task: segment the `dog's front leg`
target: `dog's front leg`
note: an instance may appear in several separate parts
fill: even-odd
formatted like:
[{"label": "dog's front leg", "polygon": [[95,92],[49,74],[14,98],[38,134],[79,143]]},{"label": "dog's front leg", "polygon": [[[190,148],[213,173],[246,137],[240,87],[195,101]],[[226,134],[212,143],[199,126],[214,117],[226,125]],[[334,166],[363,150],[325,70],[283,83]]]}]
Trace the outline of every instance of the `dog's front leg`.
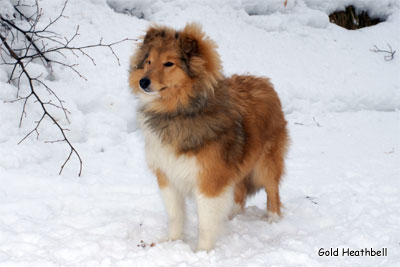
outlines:
[{"label": "dog's front leg", "polygon": [[184,196],[171,184],[169,184],[162,188],[161,189],[162,195],[165,205],[168,216],[168,240],[175,240],[182,239],[183,232],[184,214]]},{"label": "dog's front leg", "polygon": [[233,200],[233,188],[234,187],[230,186],[225,188],[223,192],[217,196],[209,197],[204,194],[200,192],[196,192],[196,197],[198,212],[199,234],[198,245],[197,250],[204,250],[208,251],[214,248],[215,243],[222,225],[227,217],[232,208]]}]

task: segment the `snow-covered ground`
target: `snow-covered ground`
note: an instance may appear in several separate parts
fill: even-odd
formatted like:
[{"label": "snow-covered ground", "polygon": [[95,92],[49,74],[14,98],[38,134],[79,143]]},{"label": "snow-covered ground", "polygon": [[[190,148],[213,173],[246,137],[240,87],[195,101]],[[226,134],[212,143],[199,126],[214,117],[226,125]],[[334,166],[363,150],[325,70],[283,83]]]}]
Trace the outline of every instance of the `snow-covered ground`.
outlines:
[{"label": "snow-covered ground", "polygon": [[[260,219],[265,211],[265,193],[259,194],[249,201],[245,213],[228,221],[214,251],[194,253],[197,235],[196,203],[189,201],[184,241],[158,243],[166,236],[167,220],[154,175],[148,170],[145,162],[143,137],[136,124],[135,109],[138,101],[130,93],[127,83],[129,58],[136,42],[125,42],[113,48],[121,61],[120,67],[109,50],[98,48],[89,51],[97,66],[86,58],[71,55],[66,60],[70,63],[79,63],[78,69],[88,80],[83,80],[70,70],[56,67],[53,80],[46,81],[56,92],[71,112],[69,126],[60,114],[59,120],[71,130],[67,134],[82,156],[84,162],[82,178],[77,177],[79,165],[73,157],[59,177],[58,172],[69,151],[67,146],[61,143],[47,144],[43,141],[57,139],[58,131],[49,123],[43,124],[38,141],[34,134],[21,144],[16,145],[32,127],[41,114],[36,102],[28,103],[28,113],[20,129],[18,125],[22,103],[2,103],[16,97],[16,86],[5,83],[11,70],[6,66],[0,66],[0,266],[226,266],[398,266],[400,259],[400,63],[398,51],[392,61],[384,61],[383,54],[370,52],[374,45],[387,50],[387,42],[395,50],[400,51],[400,2],[396,0],[289,0],[285,8],[282,0],[263,1],[251,0],[218,1],[206,0],[191,1],[145,0],[70,0],[65,11],[67,16],[54,25],[53,30],[72,36],[78,24],[81,32],[74,45],[93,44],[103,37],[105,43],[127,38],[136,38],[143,34],[150,21],[181,28],[188,22],[199,21],[208,35],[218,43],[226,75],[237,73],[250,73],[270,77],[282,100],[289,126],[292,143],[287,162],[287,172],[281,187],[284,216],[280,223],[270,224]],[[327,14],[352,2],[387,20],[375,26],[354,31],[348,31],[330,23]],[[388,247],[388,257],[334,257],[318,256],[319,248],[379,249]],[[39,1],[45,12],[43,21],[56,17],[64,0]],[[30,70],[38,74],[47,71],[36,64],[31,64]],[[10,12],[2,0],[4,14]]]}]

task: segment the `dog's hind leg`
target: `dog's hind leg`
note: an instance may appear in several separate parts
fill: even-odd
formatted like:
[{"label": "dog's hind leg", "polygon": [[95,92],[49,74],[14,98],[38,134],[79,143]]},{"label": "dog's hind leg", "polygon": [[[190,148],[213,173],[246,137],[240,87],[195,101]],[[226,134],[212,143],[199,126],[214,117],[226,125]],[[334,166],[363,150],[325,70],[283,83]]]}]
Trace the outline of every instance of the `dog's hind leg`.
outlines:
[{"label": "dog's hind leg", "polygon": [[245,184],[244,181],[240,181],[242,182],[237,183],[234,188],[234,201],[233,206],[230,213],[229,214],[229,219],[233,219],[236,215],[241,213],[244,211],[244,207],[246,202],[247,189]]},{"label": "dog's hind leg", "polygon": [[253,180],[256,185],[263,186],[267,194],[267,213],[266,218],[269,222],[273,222],[279,220],[281,213],[281,205],[279,191],[279,185],[281,178],[284,173],[284,158],[286,153],[286,149],[287,139],[286,131],[284,131],[277,139],[275,144],[269,146],[267,145],[254,170],[254,176]]}]

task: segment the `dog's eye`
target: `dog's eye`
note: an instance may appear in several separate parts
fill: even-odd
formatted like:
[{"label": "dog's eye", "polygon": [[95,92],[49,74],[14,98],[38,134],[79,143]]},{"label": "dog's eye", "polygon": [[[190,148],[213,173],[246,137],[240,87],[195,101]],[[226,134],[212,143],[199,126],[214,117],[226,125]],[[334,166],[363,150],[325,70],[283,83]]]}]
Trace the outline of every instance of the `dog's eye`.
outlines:
[{"label": "dog's eye", "polygon": [[149,66],[151,63],[150,59],[148,62]]},{"label": "dog's eye", "polygon": [[174,63],[172,62],[167,62],[163,64],[165,65],[163,66],[170,67],[174,65]]}]

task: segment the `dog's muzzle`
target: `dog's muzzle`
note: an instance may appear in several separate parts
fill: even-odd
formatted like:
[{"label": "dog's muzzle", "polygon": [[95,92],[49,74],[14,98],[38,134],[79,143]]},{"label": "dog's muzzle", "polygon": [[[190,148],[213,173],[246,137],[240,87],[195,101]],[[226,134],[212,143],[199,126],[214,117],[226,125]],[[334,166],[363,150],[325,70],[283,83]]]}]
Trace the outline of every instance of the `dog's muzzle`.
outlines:
[{"label": "dog's muzzle", "polygon": [[149,87],[151,83],[150,78],[149,80],[146,76],[145,78],[142,78],[139,82],[139,84],[142,90],[144,90],[144,91],[149,93],[150,91],[151,93],[151,89]]}]

